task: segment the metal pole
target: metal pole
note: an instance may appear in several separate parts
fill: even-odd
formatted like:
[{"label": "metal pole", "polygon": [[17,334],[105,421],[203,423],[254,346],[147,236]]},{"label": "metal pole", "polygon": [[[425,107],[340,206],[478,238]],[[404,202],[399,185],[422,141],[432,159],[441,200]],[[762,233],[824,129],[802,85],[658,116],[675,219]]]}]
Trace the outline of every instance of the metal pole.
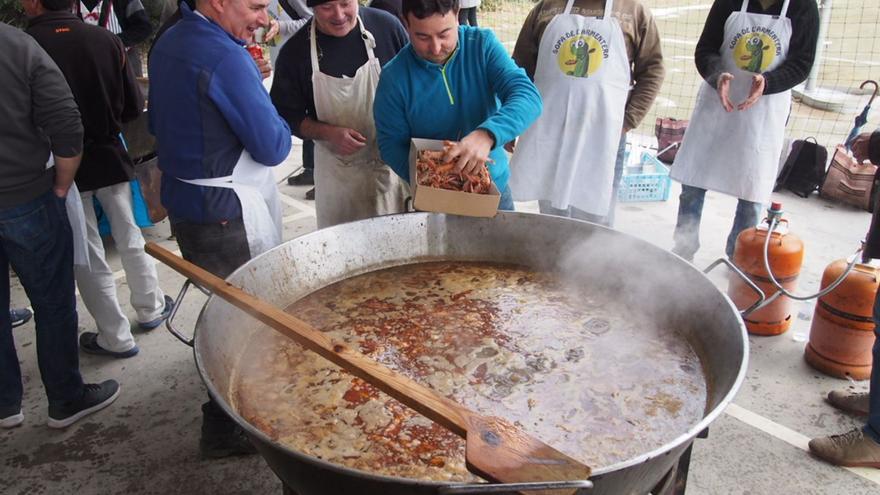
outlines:
[{"label": "metal pole", "polygon": [[810,92],[816,88],[821,64],[824,53],[825,41],[831,17],[831,13],[833,0],[822,0],[819,7],[820,17],[820,23],[817,43],[815,60],[809,75],[806,81],[805,91]]}]

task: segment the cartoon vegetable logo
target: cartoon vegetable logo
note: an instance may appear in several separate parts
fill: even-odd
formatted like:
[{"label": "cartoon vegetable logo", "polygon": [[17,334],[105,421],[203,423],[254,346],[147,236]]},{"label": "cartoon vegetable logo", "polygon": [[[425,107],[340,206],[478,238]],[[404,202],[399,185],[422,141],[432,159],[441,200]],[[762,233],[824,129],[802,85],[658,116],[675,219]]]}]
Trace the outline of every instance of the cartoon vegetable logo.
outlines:
[{"label": "cartoon vegetable logo", "polygon": [[579,36],[568,40],[559,52],[558,57],[559,66],[563,73],[570,76],[586,78],[593,74],[598,70],[602,63],[602,53],[601,48],[598,42],[594,37],[586,36]]},{"label": "cartoon vegetable logo", "polygon": [[737,42],[734,52],[736,64],[740,69],[754,73],[761,73],[766,70],[775,57],[775,45],[769,37],[761,33],[754,33],[745,36]]}]

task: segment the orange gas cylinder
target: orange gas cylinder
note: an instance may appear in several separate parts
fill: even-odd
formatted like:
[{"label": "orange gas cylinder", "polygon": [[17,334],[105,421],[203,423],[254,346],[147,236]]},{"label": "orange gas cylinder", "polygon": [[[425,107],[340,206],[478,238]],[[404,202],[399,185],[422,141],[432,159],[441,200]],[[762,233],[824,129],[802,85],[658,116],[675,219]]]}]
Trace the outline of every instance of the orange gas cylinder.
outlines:
[{"label": "orange gas cylinder", "polygon": [[[733,259],[733,263],[745,274],[769,297],[777,292],[764,267],[763,254],[765,241],[768,233],[767,224],[742,231],[737,238]],[[792,292],[796,289],[798,276],[802,265],[804,249],[803,242],[793,234],[773,229],[768,249],[768,259],[774,277],[787,291]],[[762,335],[777,335],[785,332],[790,327],[792,306],[790,298],[782,295],[768,305],[748,315],[744,318],[747,329],[751,334]],[[728,295],[740,310],[747,308],[756,302],[757,296],[739,277],[731,277],[728,288]],[[774,211],[781,214],[781,205],[774,203],[771,207],[771,215]]]},{"label": "orange gas cylinder", "polygon": [[[841,378],[848,376],[858,380],[870,378],[872,363],[872,349],[874,341],[873,304],[878,287],[878,269],[870,265],[858,264],[836,288],[818,300],[815,307],[809,342],[805,350],[805,359],[810,365],[826,374]],[[834,282],[843,272],[848,264],[843,259],[832,262],[824,271],[821,284],[822,290]]]}]

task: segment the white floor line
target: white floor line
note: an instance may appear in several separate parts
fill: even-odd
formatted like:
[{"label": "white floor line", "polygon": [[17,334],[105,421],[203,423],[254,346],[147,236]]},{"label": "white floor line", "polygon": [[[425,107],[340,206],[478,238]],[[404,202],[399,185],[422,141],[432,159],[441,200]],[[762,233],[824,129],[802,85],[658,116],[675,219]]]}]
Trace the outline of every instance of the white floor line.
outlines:
[{"label": "white floor line", "polygon": [[286,216],[282,218],[282,223],[285,224],[304,218],[310,217],[314,217],[315,215],[314,211],[301,211],[294,214]]},{"label": "white floor line", "polygon": [[[735,404],[730,404],[725,410],[726,414],[750,426],[787,443],[797,448],[809,452],[808,443],[810,439],[804,435]],[[876,484],[880,485],[880,470],[868,468],[852,468],[846,467],[845,469],[863,478]]]}]

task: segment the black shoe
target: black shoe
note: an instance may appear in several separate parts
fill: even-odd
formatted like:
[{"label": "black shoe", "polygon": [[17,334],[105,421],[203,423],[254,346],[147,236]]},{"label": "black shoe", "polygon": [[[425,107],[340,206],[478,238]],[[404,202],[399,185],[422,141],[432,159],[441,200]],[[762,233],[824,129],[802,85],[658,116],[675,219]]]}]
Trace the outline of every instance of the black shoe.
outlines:
[{"label": "black shoe", "polygon": [[97,341],[98,334],[94,332],[85,332],[79,336],[79,343],[80,349],[84,352],[91,354],[109,356],[116,358],[128,358],[137,355],[139,351],[138,345],[134,345],[132,348],[125,351],[117,352],[105,349],[98,344]]},{"label": "black shoe", "polygon": [[199,446],[201,457],[208,459],[217,459],[227,457],[257,454],[257,451],[244,432],[239,426],[235,425],[230,431],[222,433],[216,432],[207,435],[203,429]]},{"label": "black shoe", "polygon": [[315,198],[315,189],[314,187],[307,191],[305,195],[305,199],[310,200],[314,200]]},{"label": "black shoe", "polygon": [[215,459],[233,456],[256,454],[256,450],[250,442],[243,430],[225,413],[219,405],[212,401],[208,401],[202,405],[203,416],[201,429],[200,452],[203,458]]},{"label": "black shoe", "polygon": [[83,394],[80,399],[57,405],[49,404],[48,426],[52,428],[66,428],[85,416],[98,411],[110,405],[118,397],[120,390],[119,384],[114,380],[107,380],[99,384],[85,384]]},{"label": "black shoe", "polygon": [[305,168],[301,174],[292,177],[288,177],[287,181],[288,185],[297,186],[309,186],[314,185],[314,178],[313,169]]},{"label": "black shoe", "polygon": [[32,311],[27,308],[20,308],[18,309],[12,308],[9,309],[9,314],[11,322],[11,326],[14,328],[22,325],[26,323],[31,319],[33,315]]}]

